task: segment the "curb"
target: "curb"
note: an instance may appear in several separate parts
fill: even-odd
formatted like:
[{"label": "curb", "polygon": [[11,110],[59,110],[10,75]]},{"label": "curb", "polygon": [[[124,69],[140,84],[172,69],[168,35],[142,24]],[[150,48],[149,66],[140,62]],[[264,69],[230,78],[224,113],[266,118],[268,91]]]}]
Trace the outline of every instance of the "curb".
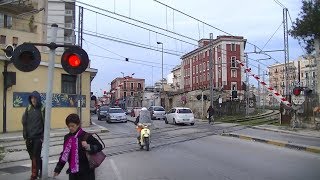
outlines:
[{"label": "curb", "polygon": [[269,128],[265,128],[253,126],[248,127],[254,129],[255,129],[268,131],[282,133],[295,135],[304,136],[316,138],[320,138],[320,136],[315,136],[303,134],[298,133],[289,131],[287,130],[278,130]]},{"label": "curb", "polygon": [[277,146],[284,147],[292,149],[294,149],[302,151],[310,152],[320,154],[320,147],[310,146],[294,144],[281,141],[258,138],[245,135],[234,134],[230,133],[221,134],[221,135],[224,136],[226,136],[233,137],[241,139],[255,141],[259,142],[273,145]]}]

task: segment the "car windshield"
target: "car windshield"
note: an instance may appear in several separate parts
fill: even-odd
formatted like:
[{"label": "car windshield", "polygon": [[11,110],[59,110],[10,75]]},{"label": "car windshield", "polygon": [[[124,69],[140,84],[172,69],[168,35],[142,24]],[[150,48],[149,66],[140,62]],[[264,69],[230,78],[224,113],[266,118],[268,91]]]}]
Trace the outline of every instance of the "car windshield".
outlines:
[{"label": "car windshield", "polygon": [[191,113],[193,112],[189,109],[179,109],[178,108],[177,113],[184,114]]},{"label": "car windshield", "polygon": [[165,111],[165,109],[161,107],[154,107],[154,111]]},{"label": "car windshield", "polygon": [[110,108],[109,113],[123,113],[125,112],[121,109],[111,109]]}]

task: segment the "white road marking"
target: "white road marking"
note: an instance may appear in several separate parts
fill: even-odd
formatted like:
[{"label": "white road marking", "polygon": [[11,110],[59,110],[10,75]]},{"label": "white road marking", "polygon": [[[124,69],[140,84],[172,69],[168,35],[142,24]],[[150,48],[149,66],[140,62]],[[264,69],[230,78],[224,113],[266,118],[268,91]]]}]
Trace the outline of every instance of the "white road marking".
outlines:
[{"label": "white road marking", "polygon": [[[60,160],[51,160],[47,163],[49,164],[53,164],[58,162]],[[31,164],[23,164],[25,165],[20,165],[26,167],[31,167]]]},{"label": "white road marking", "polygon": [[122,180],[122,178],[118,169],[113,160],[114,159],[109,159],[109,160],[111,164],[111,166],[116,176],[117,180]]},{"label": "white road marking", "polygon": [[101,128],[102,129],[108,129],[106,127],[99,125],[94,122],[92,122],[92,124]]}]

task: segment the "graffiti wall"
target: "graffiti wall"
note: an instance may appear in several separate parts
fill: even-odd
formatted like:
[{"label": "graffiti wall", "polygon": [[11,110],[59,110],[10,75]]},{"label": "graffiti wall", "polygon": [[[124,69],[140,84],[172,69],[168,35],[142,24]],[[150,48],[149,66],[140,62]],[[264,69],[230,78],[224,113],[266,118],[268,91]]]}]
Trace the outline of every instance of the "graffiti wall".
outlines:
[{"label": "graffiti wall", "polygon": [[[77,107],[78,105],[78,95],[70,94],[65,94],[53,93],[52,102],[52,107]],[[29,103],[29,101],[28,99],[31,92],[14,92],[13,95],[13,107],[27,107]],[[42,104],[45,104],[46,97],[46,93],[40,93],[41,99]],[[86,105],[86,96],[84,95],[82,95],[82,107],[85,107]]]}]

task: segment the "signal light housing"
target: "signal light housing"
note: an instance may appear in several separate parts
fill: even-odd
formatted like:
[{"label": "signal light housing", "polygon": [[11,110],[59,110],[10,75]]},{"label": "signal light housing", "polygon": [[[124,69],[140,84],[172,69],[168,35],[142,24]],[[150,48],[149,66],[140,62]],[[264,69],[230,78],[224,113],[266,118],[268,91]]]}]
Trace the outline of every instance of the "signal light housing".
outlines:
[{"label": "signal light housing", "polygon": [[2,50],[5,52],[5,57],[9,59],[11,59],[13,54],[14,48],[12,45],[7,45],[5,49]]},{"label": "signal light housing", "polygon": [[36,69],[39,65],[41,61],[41,58],[39,50],[33,45],[31,44],[22,44],[15,48],[12,55],[12,62],[17,69],[24,72],[30,72]]},{"label": "signal light housing", "polygon": [[86,70],[88,66],[89,62],[89,59],[87,53],[82,49],[78,47],[73,47],[68,49],[63,53],[63,54],[61,58],[61,64],[64,70],[68,73],[72,75],[75,75],[80,74]]},{"label": "signal light housing", "polygon": [[301,94],[302,88],[300,87],[296,87],[293,89],[293,93],[295,96],[299,96]]}]

